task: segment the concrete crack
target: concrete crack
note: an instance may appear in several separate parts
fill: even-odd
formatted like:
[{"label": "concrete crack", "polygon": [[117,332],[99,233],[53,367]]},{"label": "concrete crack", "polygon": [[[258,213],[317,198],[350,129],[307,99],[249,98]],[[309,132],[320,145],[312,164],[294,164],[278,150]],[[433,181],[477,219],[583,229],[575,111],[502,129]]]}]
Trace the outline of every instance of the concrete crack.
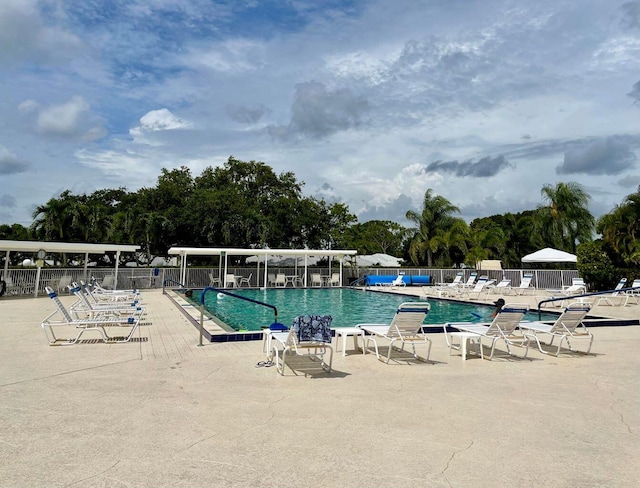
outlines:
[{"label": "concrete crack", "polygon": [[451,463],[456,455],[471,448],[474,443],[473,439],[468,446],[462,449],[457,450],[453,452],[448,461],[444,469],[443,469],[441,473],[447,482],[449,486],[453,486],[450,481],[446,475],[446,471],[448,470]]},{"label": "concrete crack", "polygon": [[180,451],[182,452],[186,451],[199,444],[218,435],[218,433],[215,433],[211,435],[200,439],[187,446]]},{"label": "concrete crack", "polygon": [[620,412],[616,411],[614,407],[615,407],[616,404],[621,402],[620,400],[618,401],[613,403],[610,407],[611,411],[617,414],[620,418],[621,423],[627,428],[628,433],[632,434],[633,432],[631,428],[627,422],[625,420],[624,415]]},{"label": "concrete crack", "polygon": [[75,485],[79,483],[82,483],[88,480],[101,476],[106,473],[112,469],[120,463],[120,459],[112,465],[106,469],[94,475],[81,479],[72,482],[64,486],[69,487]]},{"label": "concrete crack", "polygon": [[131,362],[139,361],[141,359],[128,359],[126,360],[120,361],[94,366],[63,372],[50,375],[32,378],[13,382],[10,383],[0,384],[0,388],[25,383],[62,376],[68,375],[80,372],[89,371],[126,363]]}]

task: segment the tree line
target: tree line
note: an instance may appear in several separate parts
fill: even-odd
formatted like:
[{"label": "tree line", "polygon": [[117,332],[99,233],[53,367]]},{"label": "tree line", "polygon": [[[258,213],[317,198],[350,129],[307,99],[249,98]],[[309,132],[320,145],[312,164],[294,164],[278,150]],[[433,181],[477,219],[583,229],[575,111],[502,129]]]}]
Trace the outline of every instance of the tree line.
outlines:
[{"label": "tree line", "polygon": [[[445,197],[427,188],[420,211],[408,210],[405,216],[412,226],[406,227],[396,222],[379,220],[360,222],[346,205],[302,195],[303,184],[290,172],[276,173],[266,163],[253,161],[245,162],[230,156],[223,166],[205,169],[195,178],[188,168],[162,169],[155,186],[132,192],[124,188],[99,190],[91,194],[74,195],[68,190],[36,208],[33,213],[33,222],[28,228],[17,224],[0,226],[0,239],[129,244],[140,245],[142,252],[137,258],[142,264],[157,256],[165,256],[171,246],[266,248],[357,249],[360,254],[384,253],[402,257],[410,265],[436,267],[460,266],[463,262],[471,266],[484,259],[498,259],[507,268],[520,267],[520,257],[544,247],[552,247],[574,253],[586,243],[594,256],[605,255],[613,268],[637,268],[640,263],[640,243],[638,239],[640,216],[640,187],[607,214],[596,221],[588,209],[590,197],[581,185],[571,182],[543,186],[541,190],[542,202],[537,208],[518,213],[508,213],[475,219],[468,225],[459,215],[460,209]],[[240,265],[245,257],[237,257]],[[593,240],[596,232],[601,238]],[[14,253],[16,261],[22,257]]]}]

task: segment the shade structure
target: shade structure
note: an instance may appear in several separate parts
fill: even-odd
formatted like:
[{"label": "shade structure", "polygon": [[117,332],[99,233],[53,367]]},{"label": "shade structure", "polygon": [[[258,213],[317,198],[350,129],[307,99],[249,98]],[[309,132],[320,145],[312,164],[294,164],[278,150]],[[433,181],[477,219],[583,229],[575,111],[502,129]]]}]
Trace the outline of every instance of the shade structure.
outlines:
[{"label": "shade structure", "polygon": [[520,260],[525,263],[543,263],[566,262],[577,262],[577,259],[576,255],[552,248],[545,248],[525,256]]}]

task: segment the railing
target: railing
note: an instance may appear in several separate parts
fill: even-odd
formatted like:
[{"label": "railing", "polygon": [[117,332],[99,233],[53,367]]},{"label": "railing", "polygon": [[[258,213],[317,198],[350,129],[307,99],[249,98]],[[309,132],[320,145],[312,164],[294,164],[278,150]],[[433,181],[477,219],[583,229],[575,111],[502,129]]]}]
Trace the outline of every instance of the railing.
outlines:
[{"label": "railing", "polygon": [[219,293],[266,307],[273,309],[274,313],[274,324],[277,323],[278,312],[276,307],[270,304],[236,294],[223,289],[212,287],[205,287],[202,291],[200,302],[201,300],[200,311],[199,338],[199,342],[198,346],[203,346],[202,342],[204,330],[204,310],[205,296],[207,292],[211,291]]},{"label": "railing", "polygon": [[575,299],[580,299],[591,296],[610,295],[616,293],[623,295],[627,292],[630,291],[636,290],[640,291],[640,287],[631,287],[627,288],[613,289],[611,290],[585,293],[577,295],[569,295],[552,297],[539,301],[537,305],[539,317],[539,321],[542,313],[541,306],[542,304],[568,300]]},{"label": "railing", "polygon": [[165,288],[167,284],[171,284],[172,283],[179,286],[181,288],[186,288],[183,284],[178,282],[174,280],[168,279],[164,279],[162,283],[162,293],[165,294],[166,294]]},{"label": "railing", "polygon": [[[38,289],[35,290],[37,268],[10,268],[6,278],[8,295],[24,296],[44,293],[44,286],[50,286],[57,291],[65,292],[66,281],[82,281],[88,282],[90,277],[94,277],[100,282],[106,279],[117,284],[117,288],[126,288],[135,281],[136,287],[143,289],[161,287],[164,281],[181,282],[181,270],[177,268],[158,268],[158,277],[155,273],[155,268],[119,268],[117,274],[114,268],[88,268],[86,274],[83,268],[52,268],[42,267]],[[391,275],[396,276],[401,273],[412,276],[423,276],[428,275],[432,277],[431,283],[442,283],[451,282],[459,271],[463,272],[465,282],[471,273],[485,274],[498,282],[503,278],[510,279],[512,287],[518,287],[524,274],[529,273],[533,275],[531,287],[543,289],[558,289],[571,283],[573,278],[579,277],[577,270],[530,270],[518,269],[477,271],[473,269],[405,268],[359,268],[355,277],[359,280],[366,275]],[[220,279],[220,271],[217,267],[187,268],[185,279],[181,286],[199,288],[212,285],[211,278]],[[257,267],[229,267],[227,273],[240,277],[250,278],[250,287],[270,287],[268,276],[265,284],[263,268],[258,272]],[[299,276],[304,283],[304,268],[269,267],[268,274],[274,276],[279,273]],[[326,268],[307,268],[306,284],[311,284],[310,275]],[[350,269],[342,272],[353,280],[356,273]]]},{"label": "railing", "polygon": [[352,287],[364,286],[366,283],[366,281],[367,277],[365,276],[359,278],[350,284],[349,286]]}]

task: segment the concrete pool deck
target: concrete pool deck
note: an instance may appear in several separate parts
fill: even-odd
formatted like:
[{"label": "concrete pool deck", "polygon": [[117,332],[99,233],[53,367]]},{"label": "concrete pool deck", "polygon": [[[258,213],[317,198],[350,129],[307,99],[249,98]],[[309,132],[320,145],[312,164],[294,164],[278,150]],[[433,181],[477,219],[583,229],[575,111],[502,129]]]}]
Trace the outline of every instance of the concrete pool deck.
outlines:
[{"label": "concrete pool deck", "polygon": [[[274,368],[254,367],[264,356],[260,342],[207,343],[199,348],[197,330],[168,297],[154,289],[143,293],[148,315],[132,343],[111,345],[89,340],[69,347],[49,347],[39,324],[54,308],[50,298],[0,299],[0,487],[201,487],[464,487],[468,486],[637,487],[640,468],[640,326],[595,327],[592,354],[549,357],[531,349],[528,361],[499,356],[495,362],[449,355],[443,335],[434,333],[430,364],[403,359],[386,366],[371,354],[334,354],[333,373],[327,374],[308,361],[295,361],[297,375],[278,376]],[[638,319],[640,306],[607,308],[609,316],[623,314]]]}]

